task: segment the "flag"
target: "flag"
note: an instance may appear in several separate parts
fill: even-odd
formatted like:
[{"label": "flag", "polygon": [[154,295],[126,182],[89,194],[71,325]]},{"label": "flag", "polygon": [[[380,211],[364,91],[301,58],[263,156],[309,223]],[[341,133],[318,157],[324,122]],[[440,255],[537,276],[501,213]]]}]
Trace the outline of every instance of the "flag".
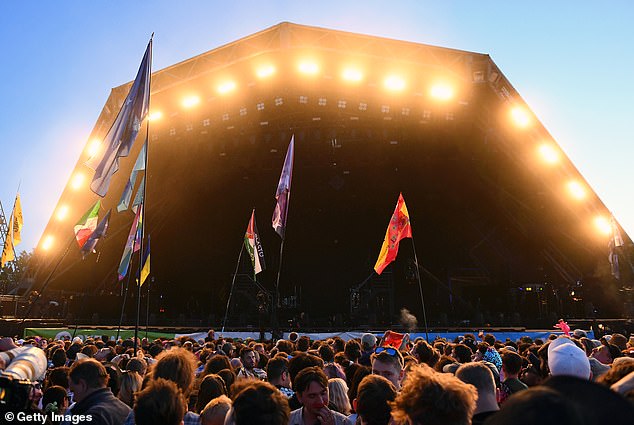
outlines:
[{"label": "flag", "polygon": [[409,340],[409,334],[405,334],[399,333],[389,330],[385,332],[380,345],[382,347],[392,347],[398,349],[396,350],[404,349],[406,345]]},{"label": "flag", "polygon": [[610,239],[608,244],[609,248],[609,254],[608,259],[610,263],[611,267],[611,274],[618,280],[620,280],[620,273],[618,253],[616,248],[624,245],[618,226],[614,217],[612,216],[610,220],[610,224],[611,230]]},{"label": "flag", "polygon": [[21,231],[23,227],[23,217],[20,196],[18,192],[15,201],[12,216],[13,220],[11,222],[13,229],[13,246],[17,246],[21,241]]},{"label": "flag", "polygon": [[375,272],[380,275],[387,265],[396,259],[400,241],[404,238],[412,238],[412,232],[408,211],[404,200],[402,194],[399,194],[398,202],[387,229],[382,247],[377,261],[374,267]]},{"label": "flag", "polygon": [[82,257],[84,257],[90,253],[95,252],[95,247],[100,238],[104,237],[106,233],[108,228],[111,211],[109,210],[105,216],[104,216],[81,249]]},{"label": "flag", "polygon": [[7,235],[3,245],[3,249],[0,260],[0,268],[4,267],[6,263],[14,260],[15,258],[13,239],[13,213],[10,218]]},{"label": "flag", "polygon": [[138,72],[130,90],[114,122],[103,141],[104,148],[101,154],[90,159],[87,165],[95,170],[95,174],[91,183],[91,189],[102,198],[107,193],[112,175],[119,169],[118,159],[128,155],[149,109],[152,44],[151,39],[147,47]]},{"label": "flag", "polygon": [[144,200],[145,180],[145,176],[143,176],[136,193],[134,200],[132,204],[132,209],[135,213],[136,214],[138,207],[142,204]]},{"label": "flag", "polygon": [[150,236],[148,236],[147,243],[146,247],[145,247],[143,259],[143,264],[140,276],[140,285],[142,286],[149,275],[150,271]]},{"label": "flag", "polygon": [[245,246],[250,256],[254,272],[254,276],[266,269],[265,266],[264,255],[259,236],[255,219],[255,208],[248,224],[244,239]]},{"label": "flag", "polygon": [[23,227],[23,217],[19,193],[15,197],[14,207],[9,221],[7,234],[4,242],[2,254],[0,258],[0,268],[5,266],[4,265],[8,262],[15,260],[15,246],[21,242],[21,231]]},{"label": "flag", "polygon": [[97,227],[98,221],[98,214],[100,207],[100,200],[98,200],[81,218],[74,227],[75,236],[80,248],[82,248],[88,240]]},{"label": "flag", "polygon": [[131,200],[132,194],[136,181],[137,176],[139,171],[145,170],[145,158],[146,154],[147,138],[138,156],[127,183],[121,196],[119,203],[117,207],[117,211],[120,212],[128,209]]},{"label": "flag", "polygon": [[139,208],[132,223],[131,227],[118,270],[118,280],[120,281],[124,279],[127,274],[131,258],[133,253],[140,249],[140,241],[137,240],[141,226],[141,214],[142,208]]},{"label": "flag", "polygon": [[294,136],[293,134],[288,148],[276,193],[276,205],[272,219],[272,226],[277,234],[284,240],[287,215],[288,211],[288,204],[290,197],[290,193],[294,156]]}]

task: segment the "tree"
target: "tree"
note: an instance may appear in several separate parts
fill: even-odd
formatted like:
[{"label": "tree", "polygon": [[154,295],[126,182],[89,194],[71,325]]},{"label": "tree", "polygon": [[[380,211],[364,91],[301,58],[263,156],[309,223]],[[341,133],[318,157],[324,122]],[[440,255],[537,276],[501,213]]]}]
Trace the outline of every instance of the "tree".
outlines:
[{"label": "tree", "polygon": [[22,251],[17,256],[16,260],[6,264],[5,267],[0,270],[0,294],[4,295],[9,294],[12,290],[16,288],[24,277],[29,263],[33,255],[33,252]]}]

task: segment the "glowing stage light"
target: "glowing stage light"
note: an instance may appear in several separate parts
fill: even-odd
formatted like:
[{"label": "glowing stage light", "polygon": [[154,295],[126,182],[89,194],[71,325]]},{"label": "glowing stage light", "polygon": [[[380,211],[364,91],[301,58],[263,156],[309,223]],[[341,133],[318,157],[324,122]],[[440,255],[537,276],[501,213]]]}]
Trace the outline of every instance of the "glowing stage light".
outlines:
[{"label": "glowing stage light", "polygon": [[40,246],[41,246],[42,250],[47,251],[52,247],[54,243],[54,239],[53,236],[49,235],[48,235],[44,237]]},{"label": "glowing stage light", "polygon": [[63,221],[67,216],[69,211],[69,209],[67,205],[63,205],[59,207],[56,213],[56,217],[59,221]]},{"label": "glowing stage light", "polygon": [[578,200],[583,200],[586,196],[586,190],[583,185],[578,182],[573,180],[574,181],[570,181],[567,185],[569,191],[572,197]]},{"label": "glowing stage light", "polygon": [[186,97],[182,100],[182,106],[188,109],[198,105],[200,102],[200,97],[195,95],[190,96]]},{"label": "glowing stage light", "polygon": [[553,165],[558,163],[560,159],[560,156],[557,150],[550,144],[544,143],[538,147],[538,151],[542,159],[547,163]]},{"label": "glowing stage light", "polygon": [[611,225],[609,220],[606,217],[602,216],[598,216],[594,218],[594,223],[597,229],[602,235],[606,236],[610,236],[612,231]]},{"label": "glowing stage light", "polygon": [[272,65],[266,65],[259,67],[256,71],[256,76],[261,79],[267,78],[275,74],[276,72],[276,68]]},{"label": "glowing stage light", "polygon": [[363,78],[363,73],[359,70],[355,68],[347,68],[343,70],[342,74],[342,78],[347,81],[352,82],[360,82]]},{"label": "glowing stage light", "polygon": [[405,87],[405,80],[400,77],[395,75],[390,75],[392,76],[389,76],[384,80],[384,84],[387,89],[393,91],[402,91]]},{"label": "glowing stage light", "polygon": [[431,96],[435,99],[442,101],[446,101],[452,99],[454,96],[454,89],[450,86],[443,83],[439,83],[432,86],[430,92]]},{"label": "glowing stage light", "polygon": [[302,73],[306,75],[316,75],[319,71],[319,67],[317,63],[313,61],[301,61],[298,66],[298,70]]},{"label": "glowing stage light", "polygon": [[77,172],[71,179],[71,180],[70,184],[72,189],[77,190],[81,188],[82,187],[85,180],[85,176],[83,173]]},{"label": "glowing stage light", "polygon": [[87,152],[90,158],[94,157],[96,155],[100,152],[101,148],[101,140],[97,139],[94,139],[90,141],[88,145]]},{"label": "glowing stage light", "polygon": [[518,106],[511,109],[510,113],[511,117],[514,122],[518,127],[523,128],[527,127],[531,123],[531,119],[528,113],[524,108]]},{"label": "glowing stage light", "polygon": [[223,83],[218,86],[217,90],[219,94],[226,94],[236,89],[236,83],[232,81],[228,81]]},{"label": "glowing stage light", "polygon": [[159,120],[163,117],[163,113],[160,111],[153,111],[149,113],[148,119],[151,121],[155,121]]}]

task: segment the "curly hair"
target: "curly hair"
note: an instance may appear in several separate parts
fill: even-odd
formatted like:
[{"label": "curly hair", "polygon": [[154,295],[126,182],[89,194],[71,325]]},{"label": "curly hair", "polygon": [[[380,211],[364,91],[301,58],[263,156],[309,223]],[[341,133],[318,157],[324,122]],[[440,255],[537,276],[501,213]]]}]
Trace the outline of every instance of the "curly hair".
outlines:
[{"label": "curly hair", "polygon": [[441,425],[449,423],[456,425],[469,425],[476,406],[477,391],[474,386],[464,383],[451,374],[444,374],[438,373],[426,365],[418,365],[410,371],[401,392],[393,403],[391,403],[393,416],[396,421],[404,422],[409,419],[411,424]]}]

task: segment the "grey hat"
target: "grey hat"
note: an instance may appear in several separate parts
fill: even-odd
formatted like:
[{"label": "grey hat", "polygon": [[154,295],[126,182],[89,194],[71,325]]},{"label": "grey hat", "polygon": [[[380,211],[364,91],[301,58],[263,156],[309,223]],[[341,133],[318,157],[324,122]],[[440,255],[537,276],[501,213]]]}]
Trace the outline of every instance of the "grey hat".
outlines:
[{"label": "grey hat", "polygon": [[375,346],[377,340],[376,336],[370,333],[364,333],[361,338],[362,345],[366,347],[371,348]]}]

